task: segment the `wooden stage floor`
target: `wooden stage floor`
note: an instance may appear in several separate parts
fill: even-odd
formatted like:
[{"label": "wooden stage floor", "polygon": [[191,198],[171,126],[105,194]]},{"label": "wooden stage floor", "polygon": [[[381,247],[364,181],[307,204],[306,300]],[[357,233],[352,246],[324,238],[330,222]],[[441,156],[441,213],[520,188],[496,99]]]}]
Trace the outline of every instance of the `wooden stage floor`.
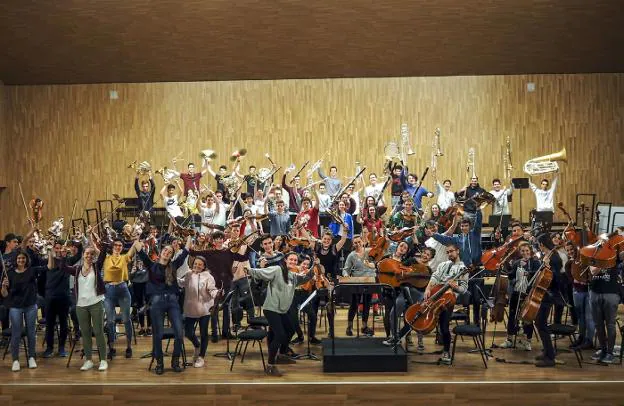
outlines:
[{"label": "wooden stage floor", "polygon": [[[65,368],[66,358],[38,359],[39,368],[35,370],[22,369],[19,373],[11,373],[9,356],[0,363],[0,405],[44,404],[99,405],[158,404],[166,402],[229,405],[304,405],[375,404],[479,405],[483,404],[538,405],[624,405],[624,367],[617,365],[603,366],[586,363],[580,369],[572,353],[562,352],[558,359],[564,363],[555,368],[539,369],[531,365],[501,363],[491,359],[486,370],[478,353],[469,354],[473,340],[459,341],[454,366],[423,365],[417,361],[434,361],[440,356],[410,354],[408,373],[322,373],[322,361],[301,360],[295,365],[279,366],[284,375],[281,379],[263,375],[259,351],[250,346],[244,364],[236,363],[233,372],[229,372],[229,360],[212,356],[225,350],[225,341],[209,345],[205,368],[197,369],[190,367],[178,375],[166,369],[162,377],[147,371],[150,359],[139,359],[140,355],[150,351],[152,338],[138,336],[138,345],[134,346],[134,359],[116,357],[106,373],[78,371],[82,363],[77,352],[69,369]],[[511,360],[530,360],[539,353],[540,344],[534,341],[533,352],[493,349],[494,356]],[[339,336],[343,336],[346,325],[346,309],[340,309],[335,327]],[[434,344],[432,335],[425,338],[426,352],[433,352],[442,348]],[[377,334],[384,334],[380,318],[376,319]],[[505,340],[499,324],[496,343]],[[292,346],[299,353],[305,352],[305,345]],[[321,346],[313,346],[311,351],[321,356]],[[38,350],[41,350],[42,332],[38,332]],[[492,338],[490,326],[486,346],[490,346]],[[585,361],[590,362],[591,352],[585,351]],[[321,327],[318,336],[326,337],[325,329]],[[120,344],[117,352],[123,354],[124,344]],[[165,358],[165,367],[169,368],[169,359]],[[567,347],[562,339],[560,348]],[[120,343],[126,343],[122,336]]]}]

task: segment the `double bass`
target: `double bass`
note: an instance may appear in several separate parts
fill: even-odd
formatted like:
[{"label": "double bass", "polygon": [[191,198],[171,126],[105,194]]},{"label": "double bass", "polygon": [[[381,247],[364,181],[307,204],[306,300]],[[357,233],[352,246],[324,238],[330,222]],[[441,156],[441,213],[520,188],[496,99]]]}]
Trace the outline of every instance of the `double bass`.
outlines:
[{"label": "double bass", "polygon": [[553,279],[553,273],[549,263],[550,257],[557,252],[554,248],[544,257],[542,265],[535,275],[533,285],[522,306],[520,316],[523,321],[527,323],[533,323],[537,316],[542,301],[548,292],[548,289]]},{"label": "double bass", "polygon": [[403,284],[408,284],[418,288],[424,288],[428,285],[431,275],[429,269],[426,264],[416,263],[410,266],[403,265],[401,262],[390,257],[388,257],[381,260],[377,265],[378,269],[379,283],[387,284],[395,287],[399,287]]},{"label": "double bass", "polygon": [[456,276],[445,283],[435,286],[431,290],[432,293],[430,297],[422,302],[411,305],[404,313],[405,323],[409,325],[412,329],[418,333],[426,334],[434,330],[438,322],[440,313],[447,308],[452,308],[456,302],[456,298],[455,294],[450,288],[449,282],[455,281],[465,274],[469,272],[469,268],[465,268]]}]

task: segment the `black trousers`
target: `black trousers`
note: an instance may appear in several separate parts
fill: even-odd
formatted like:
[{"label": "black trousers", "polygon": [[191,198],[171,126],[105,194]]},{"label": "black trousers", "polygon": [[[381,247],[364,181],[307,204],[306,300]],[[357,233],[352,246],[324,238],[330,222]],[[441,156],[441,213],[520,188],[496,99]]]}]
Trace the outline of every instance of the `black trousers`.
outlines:
[{"label": "black trousers", "polygon": [[269,330],[267,338],[268,346],[268,364],[275,364],[278,351],[282,353],[288,353],[288,343],[295,330],[291,323],[291,320],[288,313],[283,314],[264,309],[264,314],[267,319],[269,326]]},{"label": "black trousers", "polygon": [[481,312],[481,308],[482,292],[484,288],[484,278],[473,278],[468,283],[468,289],[470,293],[470,302],[473,308],[473,312],[472,316],[474,324],[480,325]]},{"label": "black trousers", "polygon": [[[185,335],[187,339],[189,339],[195,348],[200,348],[199,357],[205,357],[206,352],[208,344],[208,330],[210,319],[210,315],[206,315],[198,318],[185,317],[184,322]],[[200,340],[195,333],[195,324],[199,322],[200,334]]]},{"label": "black trousers", "polygon": [[232,297],[232,319],[235,326],[240,325],[244,315],[243,310],[246,310],[249,317],[255,317],[255,312],[254,303],[251,296],[251,291],[249,281],[247,278],[242,278],[233,282],[232,287],[234,293]]},{"label": "black trousers", "polygon": [[[222,321],[221,330],[223,337],[230,333],[230,311],[231,301],[227,301],[229,302],[223,303],[222,312]],[[210,319],[211,323],[212,335],[216,337],[218,330],[218,316]],[[225,295],[226,297],[229,292],[226,292]],[[215,302],[215,307],[217,304]]]},{"label": "black trousers", "polygon": [[535,321],[535,325],[538,333],[542,342],[543,349],[545,358],[551,360],[555,360],[555,354],[553,344],[547,327],[548,323],[548,318],[553,304],[551,298],[546,294],[542,302]]},{"label": "black trousers", "polygon": [[[310,294],[302,290],[298,289],[295,293],[292,306],[295,308],[290,312],[291,316],[291,322],[295,327],[297,336],[303,338],[303,333],[299,319],[299,306],[306,301]],[[311,302],[307,304],[303,311],[307,317],[308,327],[308,336],[311,338],[315,336],[317,319],[318,301],[316,296]],[[317,301],[317,305],[315,309],[314,305],[314,301]]]},{"label": "black trousers", "polygon": [[363,305],[362,318],[363,323],[367,323],[370,313],[372,294],[353,294],[350,306],[348,312],[348,322],[352,323],[355,316],[357,314],[358,306],[361,300]]},{"label": "black trousers", "polygon": [[68,320],[70,304],[70,300],[69,295],[65,297],[53,298],[46,298],[46,330],[45,337],[47,349],[52,349],[54,346],[54,337],[56,320],[58,317],[59,323],[59,348],[63,348],[66,342],[68,331]]},{"label": "black trousers", "polygon": [[[147,283],[138,283],[134,282],[132,285],[132,298],[134,302],[133,305],[137,310],[137,311],[143,307],[149,302],[149,298],[146,293],[146,287]],[[147,314],[147,327],[149,328],[151,325],[151,318],[148,309],[146,312],[139,314],[138,319],[140,327],[143,328],[145,327],[145,320]]]},{"label": "black trousers", "polygon": [[[521,309],[522,303],[520,300],[520,293],[514,291],[510,297],[509,306],[509,317],[507,325],[507,334],[510,336],[517,334],[519,322],[523,324],[523,331],[527,338],[531,340],[533,333],[533,325],[521,321],[516,319],[517,313]],[[520,304],[520,307],[517,305]]]}]

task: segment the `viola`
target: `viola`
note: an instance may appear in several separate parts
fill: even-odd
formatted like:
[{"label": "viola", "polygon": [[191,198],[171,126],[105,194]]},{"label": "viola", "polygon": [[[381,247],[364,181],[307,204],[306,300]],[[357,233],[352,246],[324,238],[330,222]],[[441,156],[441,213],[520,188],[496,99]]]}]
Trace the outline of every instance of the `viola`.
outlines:
[{"label": "viola", "polygon": [[563,203],[559,202],[558,207],[568,219],[569,223],[563,233],[565,239],[574,243],[578,247],[583,247],[589,244],[594,244],[597,240],[597,236],[585,226],[585,204],[581,203],[579,209],[581,213],[581,229],[577,230],[574,226],[574,222],[569,213],[564,209]]},{"label": "viola", "polygon": [[494,248],[483,253],[481,259],[484,269],[490,271],[494,271],[498,269],[500,264],[505,264],[501,260],[506,257],[508,252],[513,249],[517,247],[519,243],[524,239],[521,235],[520,237],[512,238],[508,239],[508,241],[500,247]]},{"label": "viola", "polygon": [[531,323],[535,321],[542,301],[548,293],[548,289],[553,279],[553,272],[549,265],[550,257],[557,251],[553,248],[544,258],[544,262],[538,271],[537,271],[533,285],[523,304],[521,309],[520,318],[527,323]]},{"label": "viola", "polygon": [[616,231],[607,235],[601,235],[597,242],[587,246],[583,247],[579,250],[581,258],[581,263],[586,266],[594,266],[606,269],[614,267],[616,264],[618,254],[624,247],[624,236]]},{"label": "viola", "polygon": [[378,268],[379,282],[390,285],[394,287],[399,287],[403,284],[408,284],[418,288],[424,288],[428,285],[431,275],[429,269],[426,264],[416,263],[410,266],[403,265],[400,261],[387,257],[378,262]]},{"label": "viola", "polygon": [[450,288],[449,281],[454,281],[470,271],[467,267],[459,274],[445,283],[432,287],[431,292],[431,296],[425,301],[411,305],[404,313],[405,322],[415,331],[419,333],[426,334],[434,330],[438,322],[440,313],[445,309],[452,308],[456,302],[456,298],[455,294]]},{"label": "viola", "polygon": [[459,216],[464,216],[464,211],[463,204],[456,203],[452,205],[454,206],[449,207],[442,216],[438,219],[438,224],[448,229],[452,225],[454,217]]},{"label": "viola", "polygon": [[295,238],[288,238],[286,241],[288,246],[293,247],[297,247],[299,246],[305,248],[310,248],[313,242],[309,239],[305,238],[293,237]]}]

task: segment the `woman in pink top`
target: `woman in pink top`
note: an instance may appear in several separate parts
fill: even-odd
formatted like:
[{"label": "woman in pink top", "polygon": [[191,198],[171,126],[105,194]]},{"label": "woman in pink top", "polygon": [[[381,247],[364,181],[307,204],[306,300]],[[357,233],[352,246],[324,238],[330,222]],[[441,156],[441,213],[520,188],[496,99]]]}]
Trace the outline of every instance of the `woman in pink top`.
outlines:
[{"label": "woman in pink top", "polygon": [[[185,325],[185,335],[191,341],[194,346],[194,367],[200,368],[204,366],[204,358],[206,353],[208,342],[208,328],[210,319],[210,315],[218,290],[215,285],[215,280],[206,267],[206,261],[204,257],[200,256],[196,256],[192,264],[192,268],[182,276],[180,285],[184,287],[185,291],[184,305]],[[199,323],[200,331],[200,342],[195,333],[195,329],[196,323]]]}]

